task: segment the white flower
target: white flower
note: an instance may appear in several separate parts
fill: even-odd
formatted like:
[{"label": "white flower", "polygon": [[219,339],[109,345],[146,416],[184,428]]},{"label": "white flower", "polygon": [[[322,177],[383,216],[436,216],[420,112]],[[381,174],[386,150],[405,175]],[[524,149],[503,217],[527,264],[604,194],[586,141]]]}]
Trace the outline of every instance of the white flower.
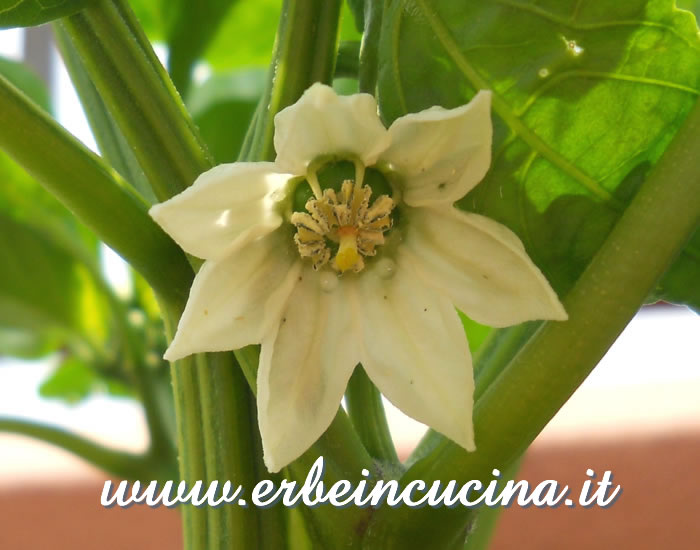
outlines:
[{"label": "white flower", "polygon": [[[351,373],[359,362],[383,394],[406,414],[436,429],[469,451],[474,449],[472,418],[473,375],[469,348],[455,306],[480,323],[498,327],[535,319],[566,319],[565,311],[543,275],[528,257],[521,242],[509,229],[485,217],[456,210],[452,204],[477,185],[489,169],[491,150],[490,91],[480,91],[469,104],[451,110],[435,107],[397,119],[388,130],[380,122],[374,97],[363,93],[341,98],[328,86],[315,84],[294,104],[275,117],[275,162],[223,164],[201,175],[189,189],[152,209],[150,214],[188,253],[206,260],[195,279],[184,314],[165,357],[171,361],[196,352],[230,350],[257,343],[262,343],[257,390],[259,423],[267,468],[274,473],[298,457],[326,430],[337,411]],[[318,179],[325,162],[347,159],[356,167],[354,177],[324,185]],[[308,185],[315,195],[305,204],[294,206],[299,187]],[[388,195],[379,195],[376,181],[383,180]]]}]

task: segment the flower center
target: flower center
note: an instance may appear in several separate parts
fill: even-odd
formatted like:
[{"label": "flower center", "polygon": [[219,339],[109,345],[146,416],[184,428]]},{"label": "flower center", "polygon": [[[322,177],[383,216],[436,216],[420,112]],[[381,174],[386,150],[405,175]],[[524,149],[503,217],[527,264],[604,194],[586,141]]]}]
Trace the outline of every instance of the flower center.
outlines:
[{"label": "flower center", "polygon": [[311,259],[313,268],[317,270],[329,262],[334,270],[341,273],[348,271],[360,272],[365,266],[364,258],[374,256],[377,246],[384,244],[384,233],[392,227],[392,219],[390,215],[395,203],[388,195],[381,195],[370,204],[372,189],[367,185],[363,185],[364,167],[356,169],[355,181],[348,179],[344,180],[339,193],[329,187],[322,192],[314,173],[309,175],[308,180],[315,197],[307,201],[305,206],[306,212],[296,212],[291,215],[291,222],[298,228],[294,238],[301,257]]}]

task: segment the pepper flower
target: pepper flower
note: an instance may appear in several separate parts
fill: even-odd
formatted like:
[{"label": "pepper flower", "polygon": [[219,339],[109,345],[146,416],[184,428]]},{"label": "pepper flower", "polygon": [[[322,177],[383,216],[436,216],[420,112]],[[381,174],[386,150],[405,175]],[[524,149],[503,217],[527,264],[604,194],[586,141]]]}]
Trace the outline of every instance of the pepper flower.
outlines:
[{"label": "pepper flower", "polygon": [[302,454],[327,428],[337,412],[351,374],[359,363],[387,399],[409,416],[434,428],[468,450],[475,450],[472,417],[474,381],[468,343],[455,307],[479,323],[499,327],[534,319],[566,319],[566,313],[544,276],[529,258],[519,238],[504,226],[483,216],[458,210],[452,204],[481,182],[490,165],[492,133],[489,91],[480,91],[469,104],[453,109],[435,107],[399,118],[387,129],[379,119],[375,99],[366,93],[339,97],[330,87],[314,83],[295,104],[279,112],[275,118],[274,144],[277,156],[274,162],[240,162],[220,165],[199,176],[189,189],[150,210],[151,215],[186,252],[206,260],[195,278],[184,313],[165,358],[172,361],[197,352],[233,350],[251,344],[262,344],[257,381],[258,416],[266,467],[275,473]]}]

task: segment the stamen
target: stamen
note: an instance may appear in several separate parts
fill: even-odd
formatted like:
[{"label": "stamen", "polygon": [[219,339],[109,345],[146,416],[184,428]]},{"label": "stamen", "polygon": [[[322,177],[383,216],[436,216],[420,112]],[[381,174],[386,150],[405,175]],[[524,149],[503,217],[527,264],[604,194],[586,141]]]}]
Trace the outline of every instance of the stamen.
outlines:
[{"label": "stamen", "polygon": [[307,181],[313,192],[315,197],[319,200],[322,198],[322,194],[320,185],[318,181],[317,173],[310,170],[307,174]]},{"label": "stamen", "polygon": [[306,177],[316,197],[306,202],[306,212],[296,212],[291,215],[291,222],[298,228],[294,238],[301,257],[310,259],[314,269],[319,269],[331,260],[331,243],[338,243],[338,250],[330,265],[336,271],[342,274],[350,270],[358,272],[364,268],[364,258],[374,256],[376,252],[376,247],[384,244],[384,233],[392,227],[391,211],[394,207],[393,199],[385,195],[378,197],[370,207],[370,200],[372,189],[366,185],[356,185],[364,179],[364,167],[360,162],[356,167],[356,181],[345,180],[342,184],[339,194],[332,189],[325,189],[322,194],[315,174]]}]

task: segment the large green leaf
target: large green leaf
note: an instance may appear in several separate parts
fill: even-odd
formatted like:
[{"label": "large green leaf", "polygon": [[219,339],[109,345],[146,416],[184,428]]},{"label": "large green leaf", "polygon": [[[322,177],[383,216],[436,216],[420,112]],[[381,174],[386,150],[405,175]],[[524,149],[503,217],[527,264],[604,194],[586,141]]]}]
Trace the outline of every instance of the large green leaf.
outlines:
[{"label": "large green leaf", "polygon": [[672,0],[600,0],[592,3],[575,0],[495,0],[491,2],[438,0],[396,0],[389,2],[383,20],[380,55],[379,100],[382,114],[388,123],[401,115],[438,105],[450,108],[466,103],[479,88],[494,90],[494,151],[492,167],[485,179],[458,206],[488,215],[513,229],[559,293],[565,293],[583,270],[650,169],[659,158],[697,98],[700,87],[700,48],[695,21],[690,13],[675,10]]},{"label": "large green leaf", "polygon": [[95,0],[0,0],[0,28],[23,27],[38,25],[56,19],[74,14]]}]

